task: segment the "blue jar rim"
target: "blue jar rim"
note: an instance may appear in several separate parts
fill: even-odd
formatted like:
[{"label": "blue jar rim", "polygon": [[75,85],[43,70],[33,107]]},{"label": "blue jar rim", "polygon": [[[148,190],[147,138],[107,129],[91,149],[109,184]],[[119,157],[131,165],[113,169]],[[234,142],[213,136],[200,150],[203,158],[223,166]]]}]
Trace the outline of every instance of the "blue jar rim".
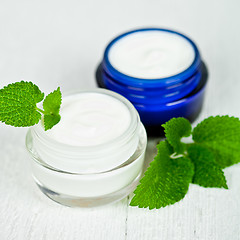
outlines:
[{"label": "blue jar rim", "polygon": [[[196,45],[192,40],[183,34],[170,29],[158,28],[142,28],[126,32],[118,36],[111,41],[107,46],[104,52],[104,57],[102,63],[104,70],[112,77],[120,82],[127,84],[131,86],[139,86],[158,87],[167,86],[179,83],[183,81],[187,78],[194,74],[194,73],[199,67],[201,63],[201,59],[200,54]],[[193,48],[195,53],[195,57],[191,65],[186,69],[180,73],[169,77],[152,79],[140,78],[133,77],[122,73],[113,67],[109,60],[108,55],[111,48],[117,41],[126,36],[130,34],[138,32],[142,32],[143,31],[162,31],[171,33],[176,34],[184,38],[190,43]]]}]

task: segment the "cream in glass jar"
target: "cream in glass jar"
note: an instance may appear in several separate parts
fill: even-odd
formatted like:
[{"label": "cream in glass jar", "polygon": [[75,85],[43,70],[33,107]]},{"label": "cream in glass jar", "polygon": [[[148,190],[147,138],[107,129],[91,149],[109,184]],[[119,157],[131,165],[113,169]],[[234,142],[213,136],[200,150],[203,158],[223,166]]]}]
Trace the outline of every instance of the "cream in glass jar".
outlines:
[{"label": "cream in glass jar", "polygon": [[76,92],[63,97],[62,107],[60,112],[61,116],[61,121],[49,131],[44,131],[42,124],[38,124],[29,130],[26,141],[27,147],[32,157],[31,165],[34,179],[42,191],[50,198],[62,204],[70,206],[90,207],[105,204],[119,200],[123,198],[133,191],[137,184],[141,174],[146,146],[146,132],[133,105],[125,98],[111,91],[98,89],[98,90]]}]

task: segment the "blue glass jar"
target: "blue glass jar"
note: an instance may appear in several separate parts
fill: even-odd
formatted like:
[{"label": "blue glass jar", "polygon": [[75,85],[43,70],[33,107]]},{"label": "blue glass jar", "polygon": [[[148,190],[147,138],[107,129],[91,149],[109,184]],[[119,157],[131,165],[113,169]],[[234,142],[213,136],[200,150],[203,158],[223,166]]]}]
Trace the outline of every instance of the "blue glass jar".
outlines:
[{"label": "blue glass jar", "polygon": [[[191,121],[195,120],[201,110],[203,102],[204,94],[208,76],[207,68],[201,59],[198,49],[192,40],[180,33],[166,29],[152,28],[145,29],[140,29],[128,32],[121,35],[112,40],[105,49],[103,60],[98,67],[96,75],[98,86],[114,91],[122,95],[131,101],[139,113],[141,119],[147,130],[150,135],[157,135],[161,134],[161,125],[167,121],[174,117],[185,117]],[[194,53],[194,57],[192,63],[184,70],[174,75],[160,78],[149,79],[130,76],[113,67],[109,57],[109,53],[112,47],[120,40],[127,36],[140,32],[145,32],[148,31],[159,31],[164,32],[182,37],[192,46]]]}]

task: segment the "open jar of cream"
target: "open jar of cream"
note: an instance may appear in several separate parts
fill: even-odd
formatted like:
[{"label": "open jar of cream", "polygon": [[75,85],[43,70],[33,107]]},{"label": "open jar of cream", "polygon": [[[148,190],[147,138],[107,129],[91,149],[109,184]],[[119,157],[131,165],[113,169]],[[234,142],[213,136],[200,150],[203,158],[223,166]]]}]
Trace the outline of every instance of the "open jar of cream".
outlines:
[{"label": "open jar of cream", "polygon": [[116,93],[102,89],[76,92],[63,97],[62,106],[60,111],[61,117],[61,121],[50,130],[44,131],[42,124],[36,125],[29,130],[26,139],[26,146],[31,155],[32,159],[31,164],[33,177],[42,192],[55,201],[65,205],[72,206],[89,207],[101,205],[116,201],[122,199],[134,190],[141,175],[145,152],[147,139],[145,130],[134,107],[128,100]]},{"label": "open jar of cream", "polygon": [[173,117],[184,117],[192,121],[198,116],[202,106],[205,88],[208,76],[206,67],[201,58],[198,50],[194,42],[184,35],[177,32],[165,29],[150,28],[131,31],[123,34],[110,42],[105,50],[103,59],[97,70],[96,75],[98,86],[112,90],[124,96],[131,101],[139,113],[141,120],[150,134],[161,134],[161,125]]}]

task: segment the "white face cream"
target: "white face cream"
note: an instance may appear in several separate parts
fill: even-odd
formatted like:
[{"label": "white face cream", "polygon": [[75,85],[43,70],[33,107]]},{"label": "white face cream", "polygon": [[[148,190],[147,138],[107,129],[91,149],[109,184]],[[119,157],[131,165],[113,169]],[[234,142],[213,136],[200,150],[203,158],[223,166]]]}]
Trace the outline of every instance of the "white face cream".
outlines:
[{"label": "white face cream", "polygon": [[[61,110],[61,121],[50,130],[45,132],[41,124],[34,126],[29,132],[26,139],[27,147],[33,158],[32,165],[33,176],[38,185],[44,193],[54,200],[67,205],[83,206],[82,198],[89,199],[93,206],[113,201],[126,196],[134,189],[141,174],[146,146],[146,133],[144,128],[139,119],[137,112],[130,102],[121,96],[111,91],[98,89],[91,91],[74,93],[63,98]],[[94,202],[92,198],[96,198],[101,199],[101,203]]]},{"label": "white face cream", "polygon": [[115,69],[124,74],[132,77],[146,79],[158,79],[173,76],[187,69],[193,63],[195,56],[195,52],[193,46],[182,36],[170,32],[150,30],[148,31],[142,31],[129,34],[121,38],[112,45],[109,51],[108,56],[109,61]]},{"label": "white face cream", "polygon": [[60,113],[61,117],[61,121],[50,130],[46,132],[49,137],[64,144],[75,146],[95,146],[116,139],[124,133],[130,125],[131,119],[130,113],[127,107],[121,102],[113,97],[99,93],[83,93],[81,94],[67,97],[63,99]]}]

